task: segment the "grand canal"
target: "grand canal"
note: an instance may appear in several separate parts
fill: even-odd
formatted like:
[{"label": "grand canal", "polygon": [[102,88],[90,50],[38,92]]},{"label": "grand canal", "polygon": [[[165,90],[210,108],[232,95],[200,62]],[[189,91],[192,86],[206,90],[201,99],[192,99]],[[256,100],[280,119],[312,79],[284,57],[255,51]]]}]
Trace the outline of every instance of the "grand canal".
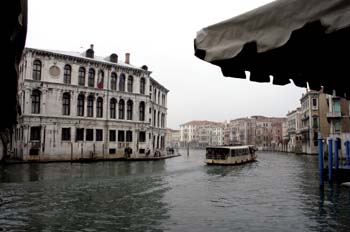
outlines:
[{"label": "grand canal", "polygon": [[240,166],[205,166],[204,161],[204,150],[192,150],[189,156],[182,150],[182,156],[162,161],[152,162],[101,162],[84,164],[80,163],[21,164],[17,165],[0,166],[0,231],[294,231],[350,231],[350,189],[337,186],[330,188],[327,183],[324,193],[319,191],[318,182],[317,157],[280,153],[258,153],[258,162]]}]

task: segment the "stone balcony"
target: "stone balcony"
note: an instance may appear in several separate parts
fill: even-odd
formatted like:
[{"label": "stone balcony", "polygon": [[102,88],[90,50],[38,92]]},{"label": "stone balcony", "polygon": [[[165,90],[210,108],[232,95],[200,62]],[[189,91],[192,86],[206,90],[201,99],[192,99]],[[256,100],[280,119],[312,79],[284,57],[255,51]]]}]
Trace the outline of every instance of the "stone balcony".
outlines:
[{"label": "stone balcony", "polygon": [[328,112],[327,114],[327,118],[340,118],[342,116],[341,113],[342,112]]}]

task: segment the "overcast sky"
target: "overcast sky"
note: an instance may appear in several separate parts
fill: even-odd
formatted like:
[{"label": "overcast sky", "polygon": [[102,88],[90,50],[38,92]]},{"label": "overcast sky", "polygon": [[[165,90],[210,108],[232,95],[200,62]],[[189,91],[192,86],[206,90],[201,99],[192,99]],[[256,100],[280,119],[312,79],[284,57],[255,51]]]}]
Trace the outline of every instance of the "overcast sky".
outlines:
[{"label": "overcast sky", "polygon": [[178,0],[174,1],[150,0],[145,1],[136,0],[29,0],[28,16],[28,29],[26,46],[33,48],[84,52],[92,43],[97,56],[107,56],[112,53],[117,53],[120,59],[124,60],[126,51],[130,53],[130,63],[139,67],[146,64],[152,72],[152,77],[170,90],[168,94],[168,127],[178,129],[179,125],[192,120],[208,120],[221,122],[235,118],[256,115],[284,117],[287,113],[300,105],[299,100],[305,89],[299,88],[292,84],[284,86],[276,86],[269,83],[258,83],[240,79],[223,77],[219,68],[196,58],[194,54],[193,42],[196,36],[197,31],[205,27],[238,15],[269,2],[268,0],[222,0],[218,1],[208,0]]}]

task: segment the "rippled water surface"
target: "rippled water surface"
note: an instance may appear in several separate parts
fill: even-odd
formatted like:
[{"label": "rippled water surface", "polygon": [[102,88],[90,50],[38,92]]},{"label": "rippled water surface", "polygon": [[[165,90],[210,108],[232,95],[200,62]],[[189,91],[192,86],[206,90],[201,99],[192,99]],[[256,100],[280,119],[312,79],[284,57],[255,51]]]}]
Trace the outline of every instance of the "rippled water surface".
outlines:
[{"label": "rippled water surface", "polygon": [[102,162],[85,164],[75,163],[22,164],[18,165],[0,166],[0,231],[294,231],[350,231],[350,189],[336,186],[330,188],[327,184],[324,192],[319,192],[318,183],[317,156],[304,156],[282,153],[258,153],[258,162],[247,164],[243,166],[205,166],[203,150],[190,151],[189,157],[184,150],[181,157],[155,162]]}]

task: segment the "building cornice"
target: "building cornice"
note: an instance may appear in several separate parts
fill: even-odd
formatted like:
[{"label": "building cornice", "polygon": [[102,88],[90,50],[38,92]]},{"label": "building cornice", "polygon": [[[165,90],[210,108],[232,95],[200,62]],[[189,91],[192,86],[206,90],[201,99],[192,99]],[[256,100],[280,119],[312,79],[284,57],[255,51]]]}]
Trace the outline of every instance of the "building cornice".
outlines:
[{"label": "building cornice", "polygon": [[83,64],[88,64],[107,69],[112,69],[113,67],[116,71],[125,72],[131,73],[136,76],[142,76],[141,74],[148,76],[153,72],[136,67],[130,67],[125,65],[102,60],[97,60],[92,58],[86,57],[81,57],[63,53],[51,51],[32,48],[25,48],[25,50],[24,54],[30,52],[34,55],[51,56],[67,61],[75,62]]}]

